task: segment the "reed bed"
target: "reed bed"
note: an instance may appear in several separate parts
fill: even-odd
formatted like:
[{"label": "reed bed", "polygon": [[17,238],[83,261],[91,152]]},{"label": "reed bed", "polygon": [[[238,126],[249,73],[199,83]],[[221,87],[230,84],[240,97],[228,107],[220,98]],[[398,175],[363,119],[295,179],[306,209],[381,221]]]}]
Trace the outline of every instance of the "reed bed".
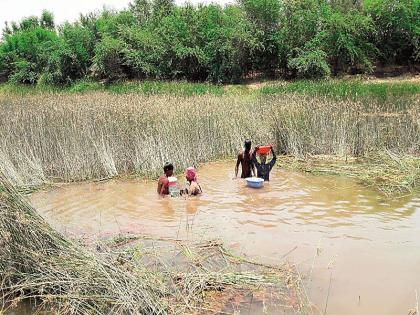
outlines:
[{"label": "reed bed", "polygon": [[350,157],[318,156],[306,156],[301,159],[289,156],[284,158],[283,162],[285,167],[289,169],[298,170],[315,174],[325,174],[351,177],[355,178],[363,184],[378,189],[381,193],[391,196],[391,195],[412,193],[420,186],[420,157],[404,154],[397,154],[391,151],[371,152],[363,157],[354,158]]},{"label": "reed bed", "polygon": [[307,299],[300,285],[300,279],[292,268],[284,263],[276,267],[259,264],[233,255],[220,244],[215,242],[192,244],[175,240],[149,244],[139,241],[138,237],[121,237],[111,242],[101,242],[89,247],[67,240],[47,224],[13,187],[4,176],[0,173],[0,184],[3,188],[0,197],[0,311],[27,300],[38,305],[38,310],[45,309],[58,314],[214,314],[226,307],[225,303],[215,303],[223,297],[237,297],[247,292],[251,294],[270,290],[273,301],[279,302],[275,309],[304,314],[307,309]]},{"label": "reed bed", "polygon": [[205,96],[180,97],[167,95],[149,96],[134,94],[115,95],[104,92],[82,94],[56,94],[19,97],[11,95],[0,95],[0,169],[16,186],[31,187],[57,180],[64,181],[73,181],[108,178],[124,174],[155,176],[160,173],[163,163],[171,160],[178,169],[220,158],[233,157],[241,147],[245,138],[250,138],[255,143],[273,143],[280,153],[302,156],[309,154],[347,155],[362,156],[370,152],[384,150],[414,154],[420,152],[420,99],[409,95],[398,103],[366,99],[362,102],[318,96],[287,95]]}]

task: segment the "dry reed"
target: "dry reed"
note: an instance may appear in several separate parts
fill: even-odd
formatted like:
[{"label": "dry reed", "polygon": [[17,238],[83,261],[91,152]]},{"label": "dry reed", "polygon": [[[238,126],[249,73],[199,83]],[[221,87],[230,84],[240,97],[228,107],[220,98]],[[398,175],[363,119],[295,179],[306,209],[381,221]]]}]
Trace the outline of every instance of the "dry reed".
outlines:
[{"label": "dry reed", "polygon": [[130,273],[104,260],[99,259],[83,248],[63,238],[58,232],[54,231],[18,193],[4,176],[0,173],[0,184],[3,188],[0,198],[0,289],[4,303],[15,298],[20,299],[38,299],[45,303],[53,302],[54,310],[60,313],[83,314],[102,314],[111,311],[117,313],[133,312],[159,314],[167,312],[168,307],[163,301],[161,292],[157,282],[152,275],[141,273]]},{"label": "dry reed", "polygon": [[189,165],[234,155],[240,149],[245,138],[250,138],[256,143],[274,143],[279,152],[301,156],[307,154],[362,155],[372,151],[387,149],[408,153],[420,152],[420,99],[413,97],[399,104],[386,104],[367,99],[363,102],[297,95],[249,96],[199,96],[186,98],[173,96],[116,95],[105,93],[89,93],[83,95],[56,94],[19,97],[7,95],[0,95],[0,169],[18,186],[43,184],[57,179],[66,181],[105,178],[127,173],[154,176],[161,172],[161,168],[165,161],[171,160],[179,170]]},{"label": "dry reed", "polygon": [[286,168],[308,172],[316,174],[325,174],[346,176],[355,178],[363,184],[376,188],[381,192],[388,195],[412,193],[416,188],[420,186],[420,157],[388,151],[388,150],[366,154],[366,156],[357,158],[325,156],[306,156],[300,160],[290,156],[283,159],[283,163]]}]

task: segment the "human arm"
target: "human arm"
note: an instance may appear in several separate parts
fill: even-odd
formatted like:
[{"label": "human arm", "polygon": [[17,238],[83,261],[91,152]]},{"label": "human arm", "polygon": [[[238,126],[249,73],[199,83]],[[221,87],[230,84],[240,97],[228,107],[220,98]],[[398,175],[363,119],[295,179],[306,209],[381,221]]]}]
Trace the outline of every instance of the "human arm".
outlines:
[{"label": "human arm", "polygon": [[190,186],[188,190],[188,195],[192,196],[200,194],[202,191],[201,192],[201,187],[199,186],[197,182],[191,182]]},{"label": "human arm", "polygon": [[237,160],[235,168],[235,178],[237,178],[239,166],[241,162],[241,153],[239,153],[237,157]]},{"label": "human arm", "polygon": [[256,157],[257,152],[259,148],[259,146],[257,146],[254,150],[252,154],[252,158],[251,158],[253,170],[256,168],[258,169],[259,168],[261,164],[258,161]]},{"label": "human arm", "polygon": [[251,165],[251,170],[254,178],[255,177],[257,176],[256,167],[253,163]]},{"label": "human arm", "polygon": [[160,181],[160,186],[161,184],[159,194],[161,196],[163,196],[167,194],[168,184],[169,186],[169,180],[167,179],[163,179],[161,180]]},{"label": "human arm", "polygon": [[271,145],[271,150],[273,157],[270,162],[269,164],[270,166],[270,171],[275,164],[277,159],[277,157],[274,150],[272,146]]},{"label": "human arm", "polygon": [[162,187],[162,183],[161,178],[159,178],[157,188],[157,192],[160,196],[160,194]]},{"label": "human arm", "polygon": [[258,150],[259,146],[257,146],[254,151],[252,155],[252,159],[251,160],[252,162],[251,165],[254,178],[258,176],[258,172],[261,172],[261,164],[257,159],[256,154]]}]

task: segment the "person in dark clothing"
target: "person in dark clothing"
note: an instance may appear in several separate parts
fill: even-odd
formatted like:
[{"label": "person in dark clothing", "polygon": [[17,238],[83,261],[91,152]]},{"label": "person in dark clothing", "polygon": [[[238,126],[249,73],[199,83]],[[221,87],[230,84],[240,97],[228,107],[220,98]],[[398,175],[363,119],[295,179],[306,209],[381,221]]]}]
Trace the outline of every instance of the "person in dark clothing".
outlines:
[{"label": "person in dark clothing", "polygon": [[252,162],[252,154],[253,154],[251,150],[251,142],[250,140],[246,140],[245,142],[245,146],[244,150],[240,151],[237,157],[237,161],[235,169],[235,179],[237,176],[240,163],[242,167],[241,178],[245,178],[253,176],[251,175],[252,173],[255,177],[255,168]]},{"label": "person in dark clothing", "polygon": [[273,157],[269,163],[266,163],[266,156],[264,155],[260,155],[261,163],[257,162],[256,154],[259,148],[259,146],[257,146],[254,151],[253,155],[252,156],[252,162],[255,166],[257,170],[257,177],[264,179],[264,181],[269,181],[269,174],[276,162],[276,155],[274,151],[272,146],[271,145],[271,150]]}]

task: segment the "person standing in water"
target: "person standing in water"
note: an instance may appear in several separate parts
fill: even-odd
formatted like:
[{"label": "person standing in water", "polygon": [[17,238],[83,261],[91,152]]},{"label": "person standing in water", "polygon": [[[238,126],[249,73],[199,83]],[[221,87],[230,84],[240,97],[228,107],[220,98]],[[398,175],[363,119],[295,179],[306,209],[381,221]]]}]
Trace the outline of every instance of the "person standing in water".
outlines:
[{"label": "person standing in water", "polygon": [[255,168],[252,162],[252,154],[253,154],[251,150],[251,140],[246,140],[245,143],[244,148],[245,149],[240,151],[237,157],[237,160],[235,170],[235,178],[237,178],[238,174],[239,165],[241,164],[242,168],[241,174],[241,178],[245,178],[253,176],[255,176]]},{"label": "person standing in water", "polygon": [[269,181],[269,174],[276,162],[276,155],[274,151],[272,146],[270,146],[273,157],[270,162],[266,165],[266,155],[261,155],[260,157],[261,163],[259,163],[256,157],[257,151],[258,153],[259,146],[256,146],[252,156],[252,162],[255,166],[257,170],[257,177],[264,179],[264,181]]},{"label": "person standing in water", "polygon": [[159,178],[158,182],[157,191],[160,196],[169,195],[169,180],[168,178],[172,176],[174,167],[173,167],[172,163],[168,162],[166,162],[163,168],[164,172],[164,174]]},{"label": "person standing in water", "polygon": [[193,196],[198,195],[202,193],[202,190],[200,186],[197,181],[197,177],[195,168],[193,167],[188,167],[185,172],[186,179],[187,181],[186,188],[183,190],[181,190],[181,195],[184,194],[188,194],[186,195]]}]

